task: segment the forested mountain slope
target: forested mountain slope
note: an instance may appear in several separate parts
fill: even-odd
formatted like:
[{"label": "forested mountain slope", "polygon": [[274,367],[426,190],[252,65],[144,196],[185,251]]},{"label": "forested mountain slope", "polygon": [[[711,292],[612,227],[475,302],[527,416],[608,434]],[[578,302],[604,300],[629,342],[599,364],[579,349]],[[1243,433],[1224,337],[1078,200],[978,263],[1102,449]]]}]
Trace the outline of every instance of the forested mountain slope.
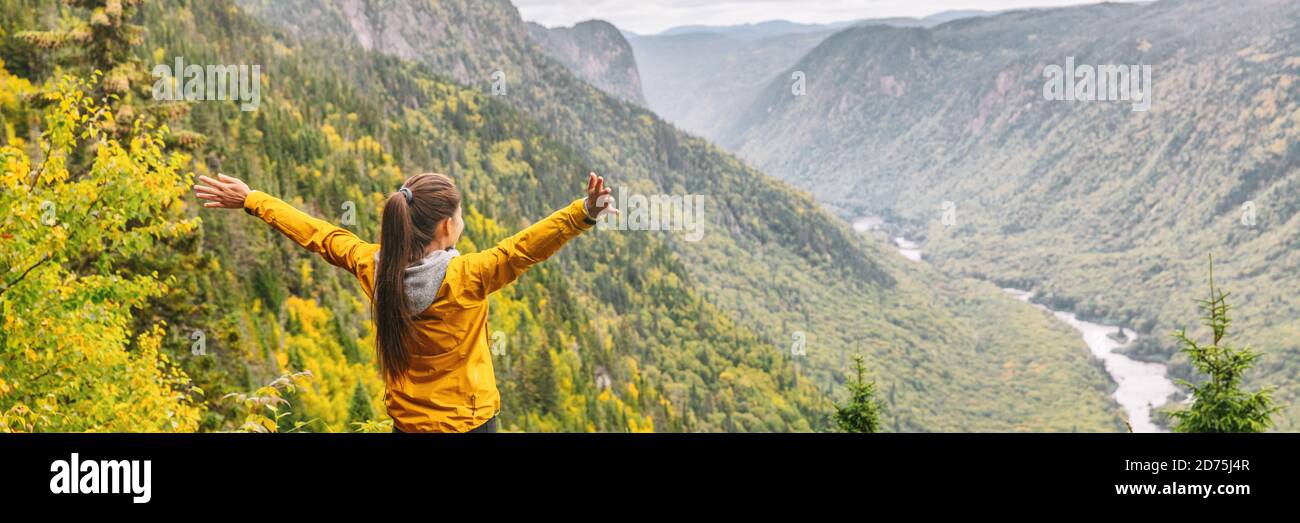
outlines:
[{"label": "forested mountain slope", "polygon": [[[585,236],[493,298],[491,315],[497,376],[504,396],[503,427],[521,430],[635,430],[744,431],[823,430],[853,354],[864,353],[889,404],[888,425],[892,430],[1116,430],[1121,424],[1106,381],[1076,336],[987,286],[926,276],[877,244],[863,241],[804,195],[743,166],[732,157],[578,80],[529,41],[513,7],[503,2],[384,2],[398,18],[427,24],[369,32],[372,22],[349,18],[296,33],[269,28],[229,2],[172,0],[145,4],[141,21],[149,32],[137,51],[144,63],[168,63],[178,55],[190,63],[258,63],[264,71],[262,106],[249,113],[230,102],[195,102],[180,127],[207,136],[187,165],[198,174],[225,172],[370,239],[377,236],[379,202],[409,174],[434,170],[454,175],[466,196],[466,252],[486,246],[576,197],[584,173],[594,169],[641,193],[705,194],[709,221],[702,242],[687,242],[680,233],[599,231]],[[205,398],[202,430],[233,429],[241,424],[223,394],[252,389],[287,371],[311,370],[315,377],[291,397],[293,414],[281,424],[305,423],[305,430],[354,430],[356,423],[384,418],[366,304],[352,279],[244,214],[201,211],[194,206],[186,212],[203,220],[197,233],[133,264],[175,277],[167,294],[136,315],[141,327],[167,322],[164,344]],[[7,36],[23,28],[50,27],[67,8],[53,1],[3,0]],[[5,72],[43,80],[54,72],[44,57],[20,51],[5,40]],[[273,2],[294,21],[316,24],[319,2]],[[510,81],[507,95],[491,97],[491,72],[501,69]],[[397,37],[418,29],[408,47],[422,52],[403,61]],[[789,348],[795,335],[806,340],[806,359],[793,360]],[[208,340],[203,353],[192,351],[195,330]],[[366,51],[365,42],[395,46],[387,53]],[[329,39],[327,28],[362,28]],[[15,125],[14,136],[40,131]]]},{"label": "forested mountain slope", "polygon": [[713,32],[697,32],[681,34],[631,37],[630,41],[643,77],[648,107],[668,121],[690,132],[715,140],[728,124],[749,108],[755,98],[775,76],[788,68],[832,33],[833,29],[777,35],[755,40],[745,40]]},{"label": "forested mountain slope", "polygon": [[[915,413],[901,415],[903,430],[957,430],[961,427],[1008,428],[1020,423],[986,419],[952,398],[977,396],[976,402],[1002,401],[996,387],[1013,386],[1002,373],[972,370],[1000,359],[971,357],[980,340],[968,333],[942,327],[953,321],[996,321],[982,318],[955,318],[931,293],[901,292],[900,274],[881,265],[893,255],[863,242],[842,223],[823,213],[810,199],[746,167],[708,143],[683,134],[650,113],[588,87],[530,43],[515,8],[500,0],[488,2],[394,2],[382,8],[361,9],[356,1],[247,3],[263,16],[297,32],[340,37],[371,48],[414,59],[456,79],[491,92],[491,73],[502,70],[510,80],[508,94],[500,98],[532,115],[558,139],[580,152],[593,168],[641,193],[706,194],[709,225],[702,242],[686,242],[678,235],[662,235],[690,273],[693,284],[714,303],[777,347],[786,347],[794,332],[806,332],[810,347],[807,371],[821,387],[842,381],[846,367],[839,364],[845,352],[866,352],[882,383],[910,383],[896,392],[898,405]],[[1015,360],[1083,349],[1076,339],[1056,338],[1072,350],[1051,343],[1001,355]],[[1033,383],[1071,396],[1096,387],[1085,382]],[[1053,327],[1043,322],[1024,334],[1031,340]],[[628,240],[639,241],[655,233],[631,233]],[[364,35],[387,34],[382,45]],[[915,372],[919,361],[927,361],[925,372]]]},{"label": "forested mountain slope", "polygon": [[[1016,12],[950,23],[932,29],[872,27],[848,29],[829,38],[786,71],[774,75],[763,94],[725,131],[722,142],[766,172],[792,182],[846,213],[883,215],[926,243],[927,255],[944,270],[1031,289],[1057,307],[1137,328],[1144,335],[1136,354],[1163,362],[1175,351],[1170,331],[1196,324],[1195,299],[1207,296],[1206,256],[1213,253],[1220,285],[1233,291],[1239,339],[1265,353],[1250,379],[1256,384],[1279,384],[1280,430],[1300,429],[1300,297],[1300,243],[1300,3],[1271,0],[1235,2],[1170,0],[1146,4],[1109,4]],[[1064,66],[1071,56],[1076,65],[1150,65],[1153,93],[1149,111],[1134,111],[1133,102],[1045,100],[1045,67]],[[798,69],[810,79],[806,96],[791,96],[789,74]],[[1174,372],[1187,372],[1178,356]],[[945,210],[956,220],[944,224]]]},{"label": "forested mountain slope", "polygon": [[[748,110],[755,99],[778,74],[786,71],[809,51],[831,35],[850,26],[881,25],[895,27],[929,27],[961,18],[989,15],[979,11],[949,11],[923,18],[887,18],[828,24],[797,24],[781,21],[733,26],[688,26],[671,29],[655,35],[634,35],[629,37],[643,80],[648,107],[666,120],[690,132],[717,141],[729,125]],[[814,78],[811,82],[819,88],[826,78]]]},{"label": "forested mountain slope", "polygon": [[527,24],[530,36],[552,57],[564,64],[568,69],[587,82],[625,101],[644,106],[646,102],[641,88],[642,82],[632,48],[619,30],[607,22],[596,20],[589,20],[570,27],[558,27],[550,28],[531,22]]}]

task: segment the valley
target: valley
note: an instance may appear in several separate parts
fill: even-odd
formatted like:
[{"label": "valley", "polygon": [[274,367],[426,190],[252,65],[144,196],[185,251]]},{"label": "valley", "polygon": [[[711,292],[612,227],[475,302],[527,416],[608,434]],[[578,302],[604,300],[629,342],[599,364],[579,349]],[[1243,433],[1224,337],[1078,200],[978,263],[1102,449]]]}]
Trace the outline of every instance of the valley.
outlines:
[{"label": "valley", "polygon": [[[1247,380],[1253,388],[1277,386],[1278,431],[1299,428],[1300,308],[1294,269],[1300,265],[1300,197],[1300,6],[1293,2],[1262,0],[1230,3],[1192,0],[1018,10],[929,27],[853,27],[834,33],[771,78],[750,105],[714,132],[717,142],[766,173],[810,191],[818,201],[845,219],[866,215],[882,216],[925,247],[925,259],[944,274],[988,280],[1000,287],[1033,291],[1036,301],[1093,322],[1132,329],[1138,338],[1119,350],[1133,359],[1167,365],[1171,378],[1190,378],[1193,371],[1171,335],[1182,327],[1203,336],[1195,301],[1206,297],[1208,257],[1213,255],[1220,283],[1235,296],[1232,339],[1263,354]],[[1094,67],[1133,66],[1151,85],[1149,99],[1088,102],[1045,97],[1045,69],[1070,59]],[[805,73],[810,85],[805,96],[791,96],[789,77],[794,71]]]},{"label": "valley", "polygon": [[[1117,385],[1113,397],[1124,408],[1131,431],[1141,433],[1169,431],[1154,418],[1154,409],[1164,406],[1178,390],[1167,375],[1167,367],[1159,363],[1137,361],[1123,354],[1122,349],[1134,342],[1138,335],[1132,331],[1121,327],[1082,320],[1072,312],[1054,310],[1044,305],[1032,302],[1034,293],[1012,288],[1002,288],[1004,292],[1047,313],[1078,332],[1093,356],[1102,363],[1106,371]],[[921,244],[901,236],[893,236],[892,240],[901,256],[915,262],[923,262],[923,248]],[[864,234],[891,229],[887,223],[877,217],[867,216],[854,219],[854,230]]]},{"label": "valley", "polygon": [[[817,24],[772,23],[729,27],[682,27],[657,35],[633,35],[599,19],[556,28],[529,23],[508,0],[155,0],[131,7],[139,23],[114,60],[144,69],[176,61],[211,70],[251,66],[247,96],[159,97],[145,87],[104,100],[165,117],[151,178],[125,188],[182,194],[190,178],[226,173],[365,240],[378,239],[381,205],[409,175],[447,173],[462,191],[465,234],[455,246],[465,254],[483,250],[577,198],[588,172],[604,175],[627,214],[607,220],[488,299],[491,363],[503,400],[500,427],[511,432],[830,432],[841,403],[853,397],[854,361],[861,357],[880,404],[879,430],[901,432],[1156,432],[1192,368],[1167,334],[1196,322],[1195,299],[1204,296],[1207,256],[1234,300],[1233,337],[1265,354],[1248,376],[1249,386],[1277,385],[1278,431],[1300,428],[1300,327],[1294,275],[1300,256],[1300,7],[1281,0],[1153,2]],[[17,366],[0,366],[0,408],[5,426],[31,431],[183,431],[386,432],[385,384],[376,371],[370,304],[352,277],[239,213],[216,213],[178,195],[143,214],[152,231],[113,243],[80,237],[50,262],[39,254],[66,228],[36,217],[36,193],[6,192],[4,271],[21,275],[0,292],[5,311],[43,306],[57,321],[41,323],[8,314],[0,346]],[[43,49],[84,33],[29,35],[89,12],[55,0],[0,0],[0,143],[7,180],[25,183],[32,159],[44,163],[58,114],[32,101],[69,73],[100,81],[74,50]],[[1131,64],[1141,73],[1142,111],[1128,104],[1045,96],[1045,68],[1058,64]],[[80,352],[39,347],[44,324],[66,331],[97,308],[115,308],[111,339],[74,338],[135,372],[70,364]],[[115,294],[60,290],[68,282],[117,282],[120,277],[142,282]],[[81,183],[87,160],[77,151],[56,180],[54,189]],[[117,401],[131,390],[105,376],[146,384],[158,402]],[[282,401],[292,407],[265,418],[247,410]],[[104,85],[135,86],[125,64]],[[94,383],[95,401],[66,401],[86,386]],[[69,77],[61,97],[85,88]],[[73,210],[92,221],[117,217]],[[100,168],[97,183],[118,173]]]}]

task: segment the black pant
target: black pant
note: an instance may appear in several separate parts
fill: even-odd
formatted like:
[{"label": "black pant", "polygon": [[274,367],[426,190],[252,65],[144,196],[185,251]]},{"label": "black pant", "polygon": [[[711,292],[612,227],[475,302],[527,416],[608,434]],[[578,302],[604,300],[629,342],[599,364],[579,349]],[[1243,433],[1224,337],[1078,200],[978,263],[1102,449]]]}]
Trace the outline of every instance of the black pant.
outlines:
[{"label": "black pant", "polygon": [[[467,433],[497,433],[497,417],[495,416],[476,428],[467,431]],[[392,433],[402,433],[394,424]]]}]

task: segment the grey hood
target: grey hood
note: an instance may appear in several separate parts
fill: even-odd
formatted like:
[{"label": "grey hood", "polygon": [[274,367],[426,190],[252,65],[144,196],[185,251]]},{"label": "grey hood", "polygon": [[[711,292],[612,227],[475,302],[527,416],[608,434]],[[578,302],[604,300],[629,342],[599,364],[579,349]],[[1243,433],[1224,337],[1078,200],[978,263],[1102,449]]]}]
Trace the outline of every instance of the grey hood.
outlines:
[{"label": "grey hood", "polygon": [[[453,248],[438,250],[433,252],[406,268],[404,275],[404,282],[407,305],[412,314],[418,315],[426,310],[434,301],[444,279],[449,262],[460,253]],[[374,257],[378,265],[380,253],[378,251]]]}]

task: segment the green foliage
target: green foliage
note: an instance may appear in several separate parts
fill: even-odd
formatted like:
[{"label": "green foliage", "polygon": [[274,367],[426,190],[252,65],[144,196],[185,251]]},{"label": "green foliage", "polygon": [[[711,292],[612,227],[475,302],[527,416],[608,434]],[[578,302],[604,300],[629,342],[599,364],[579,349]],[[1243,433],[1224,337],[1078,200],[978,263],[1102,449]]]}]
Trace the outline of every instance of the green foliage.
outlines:
[{"label": "green foliage", "polygon": [[[292,40],[269,39],[261,26],[216,3],[189,6],[189,13],[152,5],[142,10],[144,24],[154,29],[143,47],[165,57],[183,52],[193,63],[239,49],[247,60],[279,71],[264,89],[277,95],[253,116],[221,103],[196,103],[186,124],[212,137],[204,154],[222,162],[194,164],[200,174],[222,169],[310,211],[335,220],[344,201],[356,204],[356,232],[365,238],[377,238],[378,200],[410,173],[428,170],[452,173],[466,195],[464,253],[489,245],[573,199],[587,168],[572,150],[550,138],[548,131],[504,104],[401,61],[345,47],[302,45]],[[490,328],[501,335],[505,353],[495,357],[498,384],[503,394],[502,428],[527,431],[814,430],[808,419],[825,418],[821,401],[822,392],[808,384],[797,386],[771,377],[790,373],[769,345],[745,328],[734,324],[695,291],[685,268],[661,240],[649,237],[630,239],[596,232],[583,238],[491,299]],[[204,241],[211,277],[187,291],[206,305],[184,319],[208,330],[211,356],[182,358],[194,379],[212,391],[240,391],[285,369],[310,370],[319,378],[294,393],[293,421],[311,420],[310,430],[376,429],[376,425],[351,419],[362,382],[374,412],[382,413],[382,387],[373,368],[373,342],[367,307],[355,282],[244,215],[205,214]],[[214,404],[210,428],[230,427],[242,414]],[[611,378],[609,387],[596,386],[596,375]]]},{"label": "green foliage", "polygon": [[1248,348],[1234,348],[1223,341],[1231,322],[1227,300],[1228,294],[1215,287],[1213,277],[1213,262],[1211,258],[1209,279],[1210,293],[1208,299],[1197,300],[1204,313],[1204,324],[1212,330],[1212,341],[1206,345],[1189,338],[1185,328],[1174,334],[1197,372],[1204,375],[1199,384],[1179,380],[1192,391],[1191,406],[1170,412],[1175,422],[1174,431],[1190,433],[1222,433],[1265,432],[1273,426],[1271,417],[1279,409],[1272,404],[1272,387],[1253,392],[1241,390],[1247,372],[1260,355]]},{"label": "green foliage", "polygon": [[[234,431],[256,433],[281,432],[281,422],[292,414],[288,409],[290,401],[284,397],[296,392],[300,384],[311,379],[313,375],[308,371],[297,373],[289,373],[282,375],[269,383],[249,393],[233,393],[225,395],[221,399],[232,401],[244,415],[242,424]],[[302,421],[298,421],[283,432],[293,432],[302,430],[309,423]]]},{"label": "green foliage", "polygon": [[[66,76],[45,93],[50,105],[44,117],[44,131],[34,147],[45,155],[34,169],[25,150],[11,145],[0,149],[0,235],[4,242],[0,254],[0,325],[0,430],[40,431],[194,431],[200,413],[186,377],[159,348],[164,337],[162,321],[140,330],[134,328],[138,313],[167,291],[170,278],[130,270],[129,260],[152,252],[157,241],[189,235],[198,223],[193,219],[174,220],[174,212],[186,190],[185,157],[165,152],[161,145],[164,132],[135,128],[125,144],[106,132],[105,123],[113,121],[112,112],[92,99],[86,81]],[[68,159],[84,147],[92,152],[85,169],[69,170]],[[13,86],[7,72],[0,70],[0,81]]]},{"label": "green foliage", "polygon": [[374,410],[371,405],[372,400],[365,387],[362,383],[358,382],[353,394],[349,411],[349,420],[353,423],[363,423],[371,420],[375,415]]},{"label": "green foliage", "polygon": [[[112,108],[114,117],[101,123],[102,130],[111,133],[127,133],[142,114],[152,116],[143,120],[153,125],[170,120],[184,111],[184,105],[154,103],[149,100],[152,82],[140,59],[133,53],[136,46],[144,40],[145,28],[132,22],[136,17],[137,10],[147,0],[68,0],[61,11],[62,19],[59,29],[17,31],[15,38],[33,49],[54,55],[58,61],[67,63],[87,74],[96,74],[90,90],[90,96]],[[194,137],[186,136],[186,141],[194,141]]]},{"label": "green foliage", "polygon": [[[263,77],[266,100],[255,113],[224,102],[196,102],[180,123],[211,138],[183,166],[197,174],[229,173],[327,220],[339,222],[346,203],[356,210],[352,229],[364,238],[376,239],[381,198],[415,172],[436,171],[452,174],[466,196],[463,253],[487,246],[576,198],[586,171],[599,170],[635,191],[707,194],[710,200],[706,240],[692,243],[665,233],[598,231],[584,236],[492,298],[488,324],[502,349],[492,357],[503,398],[502,429],[532,431],[816,431],[831,429],[831,393],[847,379],[845,355],[861,345],[888,398],[891,430],[1063,430],[1077,423],[1084,430],[1111,430],[1119,417],[1106,398],[1106,382],[1076,338],[989,286],[969,287],[905,267],[822,212],[815,202],[646,113],[598,93],[531,48],[505,2],[418,2],[455,28],[474,23],[485,32],[429,40],[430,60],[411,63],[332,39],[300,41],[289,32],[272,32],[225,0],[194,2],[171,0],[141,5],[138,23],[150,30],[134,53],[140,60],[185,56],[188,63],[251,63],[277,73]],[[353,279],[241,213],[204,211],[201,230],[121,263],[125,274],[157,271],[172,277],[166,291],[151,295],[135,322],[165,321],[177,329],[160,338],[162,348],[211,399],[203,403],[198,430],[391,430],[387,420],[357,420],[366,402],[379,417],[384,410],[366,301]],[[474,89],[479,77],[448,79],[434,73],[474,70],[517,63],[529,78],[502,100]],[[808,366],[797,370],[784,345],[793,330],[809,330]],[[315,377],[299,387],[257,392],[261,385],[304,370]],[[328,3],[261,2],[273,9],[320,9]],[[190,333],[205,333],[206,352],[195,353]],[[34,30],[29,19],[5,31]],[[58,12],[49,2],[37,2],[41,13]],[[1076,392],[1079,401],[1063,402],[1066,390]],[[178,205],[192,219],[200,209]]]},{"label": "green foliage", "polygon": [[848,404],[842,406],[836,405],[835,421],[840,431],[854,433],[876,433],[879,427],[882,406],[876,398],[875,383],[866,380],[864,359],[860,356],[854,356],[854,363],[856,374],[855,380],[849,383],[848,387],[851,397]]}]

